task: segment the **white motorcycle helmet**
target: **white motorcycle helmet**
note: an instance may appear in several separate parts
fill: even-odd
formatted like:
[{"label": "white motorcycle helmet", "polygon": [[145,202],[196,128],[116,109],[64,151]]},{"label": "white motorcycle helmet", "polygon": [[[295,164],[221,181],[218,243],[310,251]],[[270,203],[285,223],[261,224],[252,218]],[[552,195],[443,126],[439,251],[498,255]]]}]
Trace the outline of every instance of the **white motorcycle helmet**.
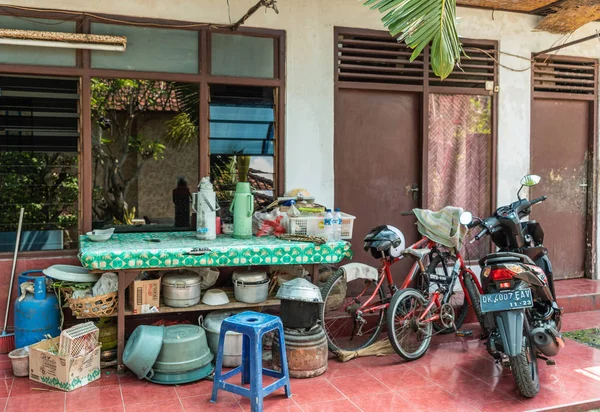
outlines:
[{"label": "white motorcycle helmet", "polygon": [[399,229],[390,225],[381,225],[371,230],[364,239],[364,250],[369,251],[375,258],[380,259],[383,253],[386,257],[393,258],[399,257],[402,251],[406,246],[404,235]]}]

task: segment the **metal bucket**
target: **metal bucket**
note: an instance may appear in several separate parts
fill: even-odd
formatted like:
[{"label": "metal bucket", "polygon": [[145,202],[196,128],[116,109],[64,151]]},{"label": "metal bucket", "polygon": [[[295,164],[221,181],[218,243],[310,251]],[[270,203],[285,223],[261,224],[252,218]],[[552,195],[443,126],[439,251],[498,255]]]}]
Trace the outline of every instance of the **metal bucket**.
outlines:
[{"label": "metal bucket", "polygon": [[[316,325],[310,329],[284,329],[284,339],[286,347],[286,353],[290,377],[297,378],[311,378],[319,376],[326,372],[328,364],[328,349],[326,337],[324,331],[320,325]],[[272,348],[273,366],[275,370],[281,370],[281,362],[279,354],[279,340],[274,338]]]}]

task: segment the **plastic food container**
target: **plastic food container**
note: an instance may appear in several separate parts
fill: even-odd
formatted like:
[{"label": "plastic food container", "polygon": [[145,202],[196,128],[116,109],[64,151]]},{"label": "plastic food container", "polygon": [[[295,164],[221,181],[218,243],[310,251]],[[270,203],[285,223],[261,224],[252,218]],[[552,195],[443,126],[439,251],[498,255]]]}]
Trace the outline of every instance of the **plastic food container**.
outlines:
[{"label": "plastic food container", "polygon": [[189,271],[181,273],[167,273],[162,277],[161,286],[164,302],[167,306],[176,307],[187,307],[195,305],[200,302],[201,290],[200,286],[201,278],[199,274]]},{"label": "plastic food container", "polygon": [[232,277],[234,285],[234,293],[236,301],[247,303],[258,303],[266,301],[268,297],[269,281],[267,273],[263,271],[235,271]]}]

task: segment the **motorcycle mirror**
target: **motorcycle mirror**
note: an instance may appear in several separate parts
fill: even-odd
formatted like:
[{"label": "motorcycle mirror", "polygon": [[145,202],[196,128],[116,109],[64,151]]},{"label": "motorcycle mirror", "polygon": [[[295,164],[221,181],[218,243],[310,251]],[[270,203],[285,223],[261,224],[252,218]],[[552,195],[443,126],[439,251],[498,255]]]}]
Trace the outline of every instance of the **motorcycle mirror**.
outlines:
[{"label": "motorcycle mirror", "polygon": [[537,175],[526,175],[521,179],[520,184],[523,186],[529,187],[537,185],[541,180],[541,177]]},{"label": "motorcycle mirror", "polygon": [[467,225],[473,221],[473,216],[471,212],[466,211],[462,213],[461,214],[459,218],[460,223],[464,225]]}]

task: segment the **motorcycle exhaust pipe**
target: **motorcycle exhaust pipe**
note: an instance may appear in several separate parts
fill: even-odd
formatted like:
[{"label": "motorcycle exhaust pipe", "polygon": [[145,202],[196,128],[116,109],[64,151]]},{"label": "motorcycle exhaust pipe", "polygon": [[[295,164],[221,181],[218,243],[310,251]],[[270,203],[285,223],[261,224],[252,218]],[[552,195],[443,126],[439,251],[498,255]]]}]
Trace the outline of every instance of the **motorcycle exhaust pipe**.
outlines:
[{"label": "motorcycle exhaust pipe", "polygon": [[536,347],[546,356],[551,357],[557,355],[559,351],[564,345],[564,344],[560,335],[554,328],[550,327],[543,327],[543,326],[534,329],[531,333],[531,337]]}]

